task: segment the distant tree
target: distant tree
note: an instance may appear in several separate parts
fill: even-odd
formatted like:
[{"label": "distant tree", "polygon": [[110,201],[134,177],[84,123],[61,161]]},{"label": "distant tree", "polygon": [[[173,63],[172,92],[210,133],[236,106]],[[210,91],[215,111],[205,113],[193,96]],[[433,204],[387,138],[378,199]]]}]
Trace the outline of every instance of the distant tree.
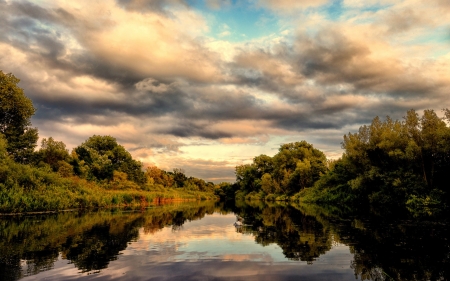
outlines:
[{"label": "distant tree", "polygon": [[185,182],[187,179],[187,178],[183,169],[178,168],[174,168],[173,171],[173,178],[177,187],[183,187]]},{"label": "distant tree", "polygon": [[269,174],[273,172],[274,167],[273,164],[274,164],[273,161],[272,157],[263,154],[259,156],[258,156],[253,159],[253,163],[255,167],[258,174],[258,177],[261,178],[264,174],[269,173]]},{"label": "distant tree", "polygon": [[315,148],[310,144],[305,141],[290,143],[281,145],[277,154],[273,158],[273,162],[274,170],[271,177],[280,185],[280,188],[283,193],[290,194],[307,187],[311,187],[327,170],[327,159],[323,152]]},{"label": "distant tree", "polygon": [[268,173],[266,173],[262,176],[261,181],[261,189],[267,194],[272,194],[276,192],[274,183],[270,174]]},{"label": "distant tree", "polygon": [[91,179],[102,180],[113,180],[114,171],[122,172],[127,174],[127,179],[136,183],[141,184],[145,183],[146,178],[142,169],[142,163],[133,159],[131,155],[123,146],[119,145],[114,137],[110,136],[101,136],[95,135],[74,149],[76,156],[76,163],[74,163],[74,170],[77,171],[75,167],[86,166],[87,168],[87,177]]},{"label": "distant tree", "polygon": [[227,182],[222,182],[215,186],[214,193],[222,199],[220,200],[234,200],[236,191],[239,190],[239,185],[236,183],[232,184]]},{"label": "distant tree", "polygon": [[174,183],[173,174],[160,169],[155,166],[148,166],[146,170],[145,175],[147,179],[147,180],[150,184],[159,185],[162,187],[171,187]]},{"label": "distant tree", "polygon": [[3,134],[0,133],[0,161],[6,160],[8,159],[7,146],[7,142]]},{"label": "distant tree", "polygon": [[49,139],[44,138],[41,142],[41,147],[37,153],[37,161],[41,161],[49,165],[55,173],[62,165],[67,166],[61,163],[67,161],[68,163],[70,156],[65,144],[61,141],[56,141],[51,137],[47,138]]},{"label": "distant tree", "polygon": [[5,74],[0,69],[0,131],[5,137],[7,141],[7,150],[12,159],[18,162],[25,163],[29,162],[36,146],[38,138],[38,130],[35,128],[31,128],[31,123],[30,119],[35,112],[32,102],[28,97],[26,97],[22,89],[17,85],[20,80],[11,74]]},{"label": "distant tree", "polygon": [[255,164],[251,163],[253,164],[246,164],[240,165],[235,167],[236,181],[240,188],[238,188],[246,193],[249,193],[253,191],[257,191],[260,189],[261,183],[261,178],[260,180],[258,169]]},{"label": "distant tree", "polygon": [[257,192],[262,191],[267,194],[285,194],[289,195],[299,191],[307,187],[311,187],[321,176],[327,172],[327,160],[324,154],[320,150],[316,149],[310,144],[305,141],[284,144],[279,148],[279,152],[273,157],[262,155],[255,157],[252,164],[241,165],[236,167],[236,181],[242,191],[247,194],[251,192]]}]

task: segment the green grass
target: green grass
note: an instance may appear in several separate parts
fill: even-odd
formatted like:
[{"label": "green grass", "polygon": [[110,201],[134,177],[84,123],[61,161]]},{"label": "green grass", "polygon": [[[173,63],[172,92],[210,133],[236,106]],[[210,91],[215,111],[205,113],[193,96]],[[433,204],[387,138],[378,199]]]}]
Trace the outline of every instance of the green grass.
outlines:
[{"label": "green grass", "polygon": [[216,199],[216,196],[211,192],[190,191],[177,188],[167,188],[163,190],[152,191],[144,190],[114,190],[108,189],[99,184],[75,177],[69,178],[63,178],[56,174],[45,171],[32,167],[24,167],[21,171],[12,171],[17,173],[12,174],[10,170],[4,183],[0,183],[0,213],[10,213],[52,211],[71,209],[82,209],[129,206],[144,206],[154,202],[185,200],[209,200]]},{"label": "green grass", "polygon": [[169,189],[157,192],[137,190],[107,190],[86,181],[65,179],[62,185],[57,185],[53,184],[40,188],[28,190],[22,187],[16,187],[13,189],[6,189],[3,184],[0,184],[0,213],[14,213],[27,212],[54,211],[70,209],[81,209],[102,208],[132,206],[145,206],[154,202],[158,202],[184,200],[212,200],[217,198],[211,193]]}]

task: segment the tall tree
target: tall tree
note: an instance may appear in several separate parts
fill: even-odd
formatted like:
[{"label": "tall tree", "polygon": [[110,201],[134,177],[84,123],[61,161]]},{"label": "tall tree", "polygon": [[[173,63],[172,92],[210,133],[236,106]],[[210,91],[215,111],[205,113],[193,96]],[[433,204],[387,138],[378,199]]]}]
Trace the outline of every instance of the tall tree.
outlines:
[{"label": "tall tree", "polygon": [[30,118],[34,115],[35,111],[31,100],[27,97],[25,95],[22,89],[17,85],[20,80],[10,73],[5,75],[0,69],[0,131],[5,137],[7,141],[7,152],[15,161],[25,163],[29,161],[36,145],[38,138],[38,132],[37,128],[31,128],[31,123]]},{"label": "tall tree", "polygon": [[69,161],[70,156],[65,144],[61,141],[56,141],[51,137],[47,138],[49,139],[43,138],[41,142],[41,147],[37,153],[37,161],[41,161],[47,164],[51,167],[53,171],[57,172],[64,161]]},{"label": "tall tree", "polygon": [[277,154],[273,157],[274,169],[272,176],[280,185],[282,191],[287,194],[291,194],[307,187],[311,187],[320,177],[323,174],[327,171],[326,164],[326,157],[323,152],[315,148],[310,144],[303,140],[304,141],[285,144],[281,145]]},{"label": "tall tree", "polygon": [[236,181],[242,191],[246,193],[263,190],[267,194],[275,193],[278,194],[292,194],[312,185],[327,171],[325,154],[305,141],[300,142],[290,143],[281,145],[277,154],[273,157],[262,155],[255,157],[252,164],[248,164],[237,166],[235,171],[236,177]]},{"label": "tall tree", "polygon": [[83,161],[83,162],[88,168],[88,178],[100,180],[112,180],[114,171],[126,173],[129,180],[133,181],[139,184],[145,183],[146,178],[142,169],[142,163],[133,159],[129,152],[122,146],[118,144],[115,138],[111,136],[104,136],[94,135],[85,142],[74,149],[79,162]]}]

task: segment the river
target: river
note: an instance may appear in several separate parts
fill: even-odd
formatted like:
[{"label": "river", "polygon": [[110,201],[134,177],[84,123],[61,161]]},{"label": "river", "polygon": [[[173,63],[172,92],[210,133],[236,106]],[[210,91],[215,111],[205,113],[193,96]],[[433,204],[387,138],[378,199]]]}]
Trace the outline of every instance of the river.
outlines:
[{"label": "river", "polygon": [[268,204],[260,202],[229,204],[203,201],[162,205],[139,210],[114,209],[85,212],[63,212],[55,214],[0,217],[0,280],[184,280],[403,280],[450,280],[450,248],[448,220],[445,216],[440,218],[415,218],[405,213],[374,210],[358,211],[333,207],[306,205]]}]

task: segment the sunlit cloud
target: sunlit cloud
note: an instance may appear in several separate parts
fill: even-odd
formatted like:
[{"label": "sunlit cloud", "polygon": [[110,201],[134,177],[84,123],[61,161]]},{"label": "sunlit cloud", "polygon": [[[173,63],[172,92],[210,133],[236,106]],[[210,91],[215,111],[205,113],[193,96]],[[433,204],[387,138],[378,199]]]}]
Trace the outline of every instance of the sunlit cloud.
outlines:
[{"label": "sunlit cloud", "polygon": [[421,1],[417,0],[274,1],[268,0],[234,2],[225,0],[192,2],[181,0],[110,0],[98,2],[86,1],[0,1],[0,69],[21,78],[20,85],[38,110],[32,121],[38,127],[41,138],[51,136],[66,143],[70,150],[92,135],[112,135],[145,165],[157,165],[164,169],[183,168],[188,174],[215,181],[233,181],[234,166],[250,160],[258,154],[274,155],[281,143],[305,139],[326,152],[327,156],[336,157],[341,154],[340,143],[342,135],[368,123],[375,116],[402,117],[408,109],[422,110],[428,108],[438,111],[448,103],[450,56],[450,3],[444,0]]}]

